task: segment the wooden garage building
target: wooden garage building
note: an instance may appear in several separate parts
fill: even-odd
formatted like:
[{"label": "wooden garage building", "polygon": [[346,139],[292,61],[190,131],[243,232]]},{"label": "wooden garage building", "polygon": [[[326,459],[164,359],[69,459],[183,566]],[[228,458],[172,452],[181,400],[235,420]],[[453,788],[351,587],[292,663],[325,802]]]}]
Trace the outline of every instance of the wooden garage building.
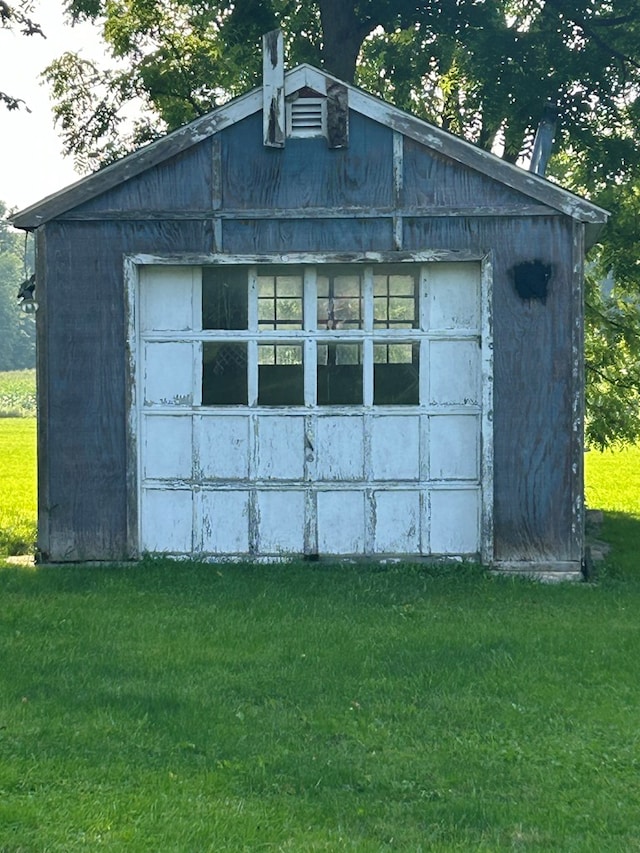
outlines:
[{"label": "wooden garage building", "polygon": [[149,551],[218,559],[335,558],[473,558],[507,569],[578,574],[583,556],[583,259],[606,219],[605,210],[307,65],[284,73],[277,39],[261,87],[14,216],[15,226],[36,232],[39,426],[39,556],[43,562],[129,560]]}]

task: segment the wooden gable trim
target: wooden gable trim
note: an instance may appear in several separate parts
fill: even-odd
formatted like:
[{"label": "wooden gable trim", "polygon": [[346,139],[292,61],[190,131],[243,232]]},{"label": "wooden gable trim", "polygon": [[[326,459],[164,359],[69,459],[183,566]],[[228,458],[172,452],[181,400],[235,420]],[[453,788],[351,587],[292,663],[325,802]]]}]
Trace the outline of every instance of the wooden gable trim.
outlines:
[{"label": "wooden gable trim", "polygon": [[82,204],[182,152],[262,109],[262,89],[255,89],[219,108],[106,167],[82,179],[17,213],[11,220],[15,227],[31,230],[60,215]]},{"label": "wooden gable trim", "polygon": [[265,146],[279,148],[284,148],[286,130],[284,88],[284,51],[282,30],[277,29],[263,36],[263,141]]},{"label": "wooden gable trim", "polygon": [[467,167],[475,170],[554,209],[582,222],[605,223],[608,217],[607,211],[567,190],[506,161],[462,139],[412,116],[358,89],[351,88],[350,93],[349,107],[418,142],[428,148]]},{"label": "wooden gable trim", "polygon": [[[545,179],[506,162],[466,141],[411,115],[324,72],[307,65],[301,65],[285,74],[284,91],[285,98],[306,86],[324,95],[340,92],[340,113],[345,114],[345,105],[367,117],[382,124],[440,154],[518,191],[532,199],[587,225],[589,232],[589,243],[593,242],[609,215],[607,211]],[[111,165],[17,213],[11,220],[16,227],[31,230],[161,163],[263,108],[263,87],[259,87]],[[339,124],[334,147],[347,145],[346,127]]]}]

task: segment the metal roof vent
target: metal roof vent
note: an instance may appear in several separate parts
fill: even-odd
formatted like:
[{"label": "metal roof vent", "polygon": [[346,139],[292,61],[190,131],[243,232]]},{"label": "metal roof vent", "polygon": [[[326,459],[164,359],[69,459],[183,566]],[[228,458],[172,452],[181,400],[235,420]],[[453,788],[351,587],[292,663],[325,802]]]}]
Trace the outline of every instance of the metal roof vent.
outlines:
[{"label": "metal roof vent", "polygon": [[326,136],[326,97],[310,89],[305,89],[296,93],[294,97],[287,105],[287,135],[292,138],[306,138],[322,136]]}]

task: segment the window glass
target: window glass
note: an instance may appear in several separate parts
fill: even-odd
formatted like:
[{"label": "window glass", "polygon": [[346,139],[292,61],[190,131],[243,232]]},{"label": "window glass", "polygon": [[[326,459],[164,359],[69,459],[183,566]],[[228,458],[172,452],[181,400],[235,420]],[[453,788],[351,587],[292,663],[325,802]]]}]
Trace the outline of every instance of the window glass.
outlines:
[{"label": "window glass", "polygon": [[410,274],[389,274],[374,274],[374,328],[387,328],[391,329],[414,328],[418,326],[417,307],[417,276]]},{"label": "window glass", "polygon": [[374,344],[374,405],[417,405],[419,401],[419,343],[414,343]]},{"label": "window glass", "polygon": [[246,329],[248,325],[248,299],[247,270],[242,268],[223,266],[213,267],[203,267],[202,274],[202,328],[223,330]]},{"label": "window glass", "polygon": [[332,272],[328,274],[318,275],[317,284],[318,303],[317,308],[317,325],[319,329],[327,330],[342,329],[357,329],[362,327],[362,276],[357,273]]},{"label": "window glass", "polygon": [[303,317],[303,275],[276,274],[270,275],[259,275],[257,280],[258,286],[258,321],[260,329],[282,329],[295,330],[302,329]]},{"label": "window glass", "polygon": [[317,405],[361,405],[363,401],[362,344],[357,343],[318,343],[317,348]]},{"label": "window glass", "polygon": [[247,405],[248,400],[247,385],[247,346],[243,343],[225,343],[203,342],[202,406],[225,405]]},{"label": "window glass", "polygon": [[258,404],[267,406],[292,405],[303,405],[304,398],[303,348],[301,344],[261,344],[258,348]]}]

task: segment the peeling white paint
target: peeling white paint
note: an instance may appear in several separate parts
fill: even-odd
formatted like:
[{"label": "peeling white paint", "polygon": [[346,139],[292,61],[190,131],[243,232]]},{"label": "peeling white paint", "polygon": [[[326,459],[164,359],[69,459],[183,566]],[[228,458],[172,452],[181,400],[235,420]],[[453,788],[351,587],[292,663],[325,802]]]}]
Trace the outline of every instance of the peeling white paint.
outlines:
[{"label": "peeling white paint", "polygon": [[[491,385],[490,261],[428,263],[420,275],[420,329],[383,332],[387,339],[421,341],[422,401],[416,406],[373,406],[372,378],[363,406],[315,406],[315,390],[303,407],[257,407],[257,384],[249,406],[209,407],[198,406],[203,331],[199,327],[199,273],[176,265],[175,257],[170,264],[144,264],[143,285],[130,270],[127,278],[138,295],[130,298],[130,347],[137,404],[131,448],[138,458],[139,550],[235,558],[241,556],[278,558],[294,554],[373,555],[492,555],[492,436]],[[373,372],[373,311],[366,309],[363,331],[336,332],[337,339],[365,339],[363,370]],[[206,332],[207,340],[246,340],[255,359],[260,333],[254,308],[246,331]],[[303,330],[286,334],[314,346],[315,322],[309,313]],[[422,252],[418,262],[423,263],[442,253]],[[316,279],[309,275],[304,288],[312,292]],[[364,292],[373,295],[372,272]],[[315,369],[304,374],[306,381],[314,381]],[[169,284],[175,268],[176,294]],[[161,285],[154,292],[154,269]],[[191,328],[183,327],[190,310]],[[253,256],[250,265],[263,261]]]}]

